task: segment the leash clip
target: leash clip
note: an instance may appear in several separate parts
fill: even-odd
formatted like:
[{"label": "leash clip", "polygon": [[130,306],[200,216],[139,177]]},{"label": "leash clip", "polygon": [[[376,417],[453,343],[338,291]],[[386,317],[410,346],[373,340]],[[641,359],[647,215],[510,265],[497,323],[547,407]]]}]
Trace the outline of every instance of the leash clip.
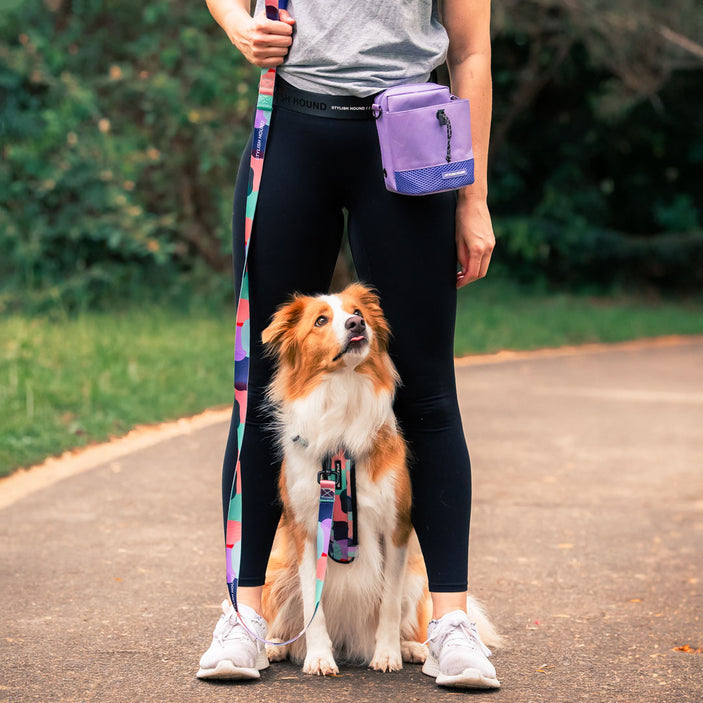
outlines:
[{"label": "leash clip", "polygon": [[340,490],[342,486],[342,468],[340,460],[335,460],[335,465],[333,470],[328,463],[329,461],[331,465],[331,460],[326,460],[321,471],[318,472],[317,477],[317,482],[319,483],[323,480],[334,480],[336,489]]}]

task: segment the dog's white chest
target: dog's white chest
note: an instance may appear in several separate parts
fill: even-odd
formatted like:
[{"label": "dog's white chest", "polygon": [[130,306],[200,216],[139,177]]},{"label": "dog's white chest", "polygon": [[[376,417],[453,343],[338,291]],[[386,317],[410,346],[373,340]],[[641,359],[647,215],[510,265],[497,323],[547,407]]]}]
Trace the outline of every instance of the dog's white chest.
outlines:
[{"label": "dog's white chest", "polygon": [[316,388],[304,397],[285,405],[280,414],[280,418],[283,431],[282,443],[286,456],[302,452],[310,458],[322,460],[324,456],[334,453],[344,446],[354,457],[361,457],[369,453],[379,429],[387,423],[395,428],[395,419],[392,412],[392,396],[390,392],[376,389],[370,378],[351,369],[345,369],[323,378]]}]

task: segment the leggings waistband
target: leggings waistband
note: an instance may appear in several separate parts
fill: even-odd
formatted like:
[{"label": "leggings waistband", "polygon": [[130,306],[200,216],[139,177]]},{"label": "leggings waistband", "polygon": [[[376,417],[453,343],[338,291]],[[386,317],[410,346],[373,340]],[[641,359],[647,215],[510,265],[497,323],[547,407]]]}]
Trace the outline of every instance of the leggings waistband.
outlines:
[{"label": "leggings waistband", "polygon": [[372,106],[376,96],[360,97],[352,96],[320,94],[299,89],[288,83],[277,75],[273,101],[274,106],[305,114],[336,119],[373,119]]}]

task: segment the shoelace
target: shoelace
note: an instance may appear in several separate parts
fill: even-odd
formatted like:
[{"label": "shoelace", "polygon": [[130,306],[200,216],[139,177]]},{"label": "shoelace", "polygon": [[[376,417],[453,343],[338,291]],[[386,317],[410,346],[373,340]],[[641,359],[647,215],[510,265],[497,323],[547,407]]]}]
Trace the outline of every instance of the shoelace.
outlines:
[{"label": "shoelace", "polygon": [[226,621],[221,626],[219,625],[214,634],[220,645],[224,646],[226,639],[237,639],[250,642],[253,641],[251,637],[234,614],[225,615]]},{"label": "shoelace", "polygon": [[475,623],[455,622],[449,622],[436,626],[433,632],[423,644],[427,644],[431,641],[438,641],[439,646],[449,648],[469,646],[474,651],[480,651],[487,657],[491,656],[491,651],[484,645],[479,636]]}]

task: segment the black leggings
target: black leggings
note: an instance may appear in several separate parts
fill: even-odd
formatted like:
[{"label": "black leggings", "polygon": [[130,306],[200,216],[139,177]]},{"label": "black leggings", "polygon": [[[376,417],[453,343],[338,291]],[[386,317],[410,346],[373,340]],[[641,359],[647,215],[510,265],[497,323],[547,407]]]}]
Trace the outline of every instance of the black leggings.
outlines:
[{"label": "black leggings", "polygon": [[[350,245],[359,279],[377,289],[392,332],[391,355],[402,379],[394,408],[410,449],[413,496],[412,520],[421,544],[432,592],[466,591],[471,494],[470,463],[457,402],[453,358],[453,346],[456,303],[455,195],[451,192],[417,198],[394,194],[384,188],[374,120],[346,120],[304,115],[277,106],[272,117],[249,258],[251,353],[247,422],[242,451],[243,530],[240,586],[261,586],[280,512],[276,488],[281,456],[276,451],[270,418],[262,401],[272,373],[272,360],[262,354],[261,334],[276,308],[295,291],[307,294],[327,293],[343,233],[343,208],[347,208]],[[244,219],[249,157],[248,147],[242,159],[235,189],[233,226],[235,285],[239,291],[244,252]],[[225,452],[222,490],[225,521],[237,451],[237,440],[233,423]]]}]

